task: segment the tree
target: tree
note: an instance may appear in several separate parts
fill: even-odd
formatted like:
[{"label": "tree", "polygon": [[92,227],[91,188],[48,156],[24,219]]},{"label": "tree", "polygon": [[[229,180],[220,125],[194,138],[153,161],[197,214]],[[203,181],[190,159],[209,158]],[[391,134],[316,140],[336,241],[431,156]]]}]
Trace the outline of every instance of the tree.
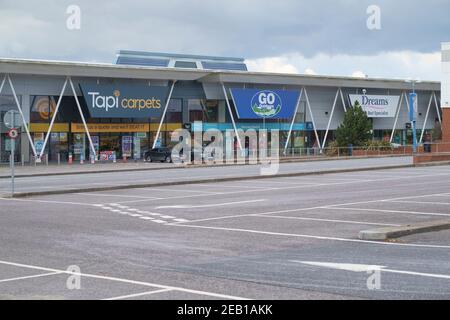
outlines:
[{"label": "tree", "polygon": [[441,125],[439,121],[436,121],[435,124],[434,128],[432,132],[432,137],[433,141],[440,141],[442,138],[442,130]]},{"label": "tree", "polygon": [[336,132],[336,141],[339,147],[347,147],[350,143],[354,146],[362,146],[368,142],[372,137],[372,125],[371,121],[363,110],[358,101],[357,100],[352,108],[349,108],[345,114],[342,124],[338,128]]}]

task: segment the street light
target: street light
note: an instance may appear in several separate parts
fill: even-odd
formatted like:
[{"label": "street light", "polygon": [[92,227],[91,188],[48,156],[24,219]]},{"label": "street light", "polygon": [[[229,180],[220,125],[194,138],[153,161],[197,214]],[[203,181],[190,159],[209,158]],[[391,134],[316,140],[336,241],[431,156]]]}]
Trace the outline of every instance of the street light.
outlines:
[{"label": "street light", "polygon": [[417,95],[415,91],[415,86],[416,84],[421,82],[421,80],[419,79],[411,80],[413,79],[409,79],[404,82],[411,83],[412,89],[412,93],[409,94],[409,116],[413,133],[413,152],[416,153],[417,151],[417,144],[416,125],[416,111],[418,107],[417,102]]}]

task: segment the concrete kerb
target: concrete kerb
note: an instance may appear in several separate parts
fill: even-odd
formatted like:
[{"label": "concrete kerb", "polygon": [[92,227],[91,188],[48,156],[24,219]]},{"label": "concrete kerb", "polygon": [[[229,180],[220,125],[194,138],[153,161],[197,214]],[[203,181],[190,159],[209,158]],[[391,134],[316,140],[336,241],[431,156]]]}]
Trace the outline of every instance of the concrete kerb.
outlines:
[{"label": "concrete kerb", "polygon": [[[318,171],[285,173],[273,175],[263,175],[243,176],[216,178],[165,182],[149,183],[141,184],[121,185],[98,187],[86,188],[70,189],[27,192],[19,192],[14,194],[14,198],[19,198],[35,196],[48,195],[66,194],[84,192],[93,192],[117,190],[140,188],[158,187],[182,185],[193,184],[212,183],[223,182],[242,181],[247,180],[266,179],[282,177],[307,176],[314,175],[321,175],[337,173],[383,170],[405,168],[410,168],[415,166],[412,164],[407,164],[403,165],[395,165],[374,167],[358,168],[338,169]],[[2,198],[11,198],[11,195],[6,195]]]},{"label": "concrete kerb", "polygon": [[389,227],[366,230],[360,231],[358,237],[362,240],[367,240],[380,241],[403,237],[414,234],[430,232],[434,232],[443,230],[450,229],[450,219],[444,219],[446,220],[433,221],[407,225],[396,227]]},{"label": "concrete kerb", "polygon": [[[72,172],[71,171],[55,172],[24,174],[16,173],[15,177],[22,178],[48,176],[74,175],[81,174],[93,174],[121,172],[128,172],[151,171],[165,169],[185,169],[189,168],[212,167],[239,166],[244,164],[235,163],[230,164],[216,164],[212,165],[200,164],[191,164],[187,165],[173,166],[161,168],[162,167],[150,168],[136,168],[116,169],[88,170]],[[329,157],[325,158],[321,157],[307,158],[280,158],[280,163],[310,162],[319,161],[344,160],[357,159],[380,158],[403,157],[410,155],[383,155],[381,156],[375,155],[373,156],[340,157]],[[5,175],[0,175],[0,179],[8,179],[11,177],[7,174]],[[256,164],[245,164],[248,165],[260,165],[260,163]],[[420,165],[424,165],[427,163],[419,164]]]}]

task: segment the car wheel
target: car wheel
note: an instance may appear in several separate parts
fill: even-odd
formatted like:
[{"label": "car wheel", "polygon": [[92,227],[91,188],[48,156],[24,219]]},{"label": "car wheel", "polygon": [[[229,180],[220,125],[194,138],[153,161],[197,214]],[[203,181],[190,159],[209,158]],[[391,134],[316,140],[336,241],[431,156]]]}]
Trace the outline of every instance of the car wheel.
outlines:
[{"label": "car wheel", "polygon": [[153,162],[152,158],[149,156],[147,156],[146,159],[146,161],[151,162]]},{"label": "car wheel", "polygon": [[171,163],[172,161],[171,157],[170,156],[166,156],[165,161],[167,163]]}]

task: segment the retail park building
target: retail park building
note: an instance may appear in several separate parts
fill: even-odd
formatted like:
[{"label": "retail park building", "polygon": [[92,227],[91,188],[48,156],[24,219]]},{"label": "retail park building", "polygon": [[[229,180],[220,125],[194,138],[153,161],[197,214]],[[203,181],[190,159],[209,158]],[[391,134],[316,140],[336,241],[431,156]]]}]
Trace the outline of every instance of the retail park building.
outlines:
[{"label": "retail park building", "polygon": [[[125,51],[119,51],[116,63],[108,64],[14,59],[0,59],[0,162],[8,162],[11,144],[3,118],[8,110],[17,110],[21,114],[20,133],[16,143],[16,161],[29,161],[33,155],[48,154],[50,160],[66,160],[70,153],[74,159],[88,159],[93,147],[97,156],[107,160],[113,152],[118,157],[142,158],[143,152],[155,146],[171,144],[171,134],[175,129],[184,128],[193,131],[220,130],[277,129],[280,133],[280,147],[292,149],[322,148],[334,139],[335,131],[342,121],[346,110],[358,100],[373,121],[373,137],[404,145],[413,143],[408,114],[409,106],[408,95],[412,89],[412,83],[395,79],[380,79],[249,72],[243,59],[235,58]],[[424,81],[414,84],[418,97],[417,122],[418,139],[422,141],[428,139],[430,131],[443,121],[444,139],[450,140],[449,116],[450,84],[450,44],[442,44],[443,83],[436,81]],[[47,137],[51,125],[51,132]]]}]

